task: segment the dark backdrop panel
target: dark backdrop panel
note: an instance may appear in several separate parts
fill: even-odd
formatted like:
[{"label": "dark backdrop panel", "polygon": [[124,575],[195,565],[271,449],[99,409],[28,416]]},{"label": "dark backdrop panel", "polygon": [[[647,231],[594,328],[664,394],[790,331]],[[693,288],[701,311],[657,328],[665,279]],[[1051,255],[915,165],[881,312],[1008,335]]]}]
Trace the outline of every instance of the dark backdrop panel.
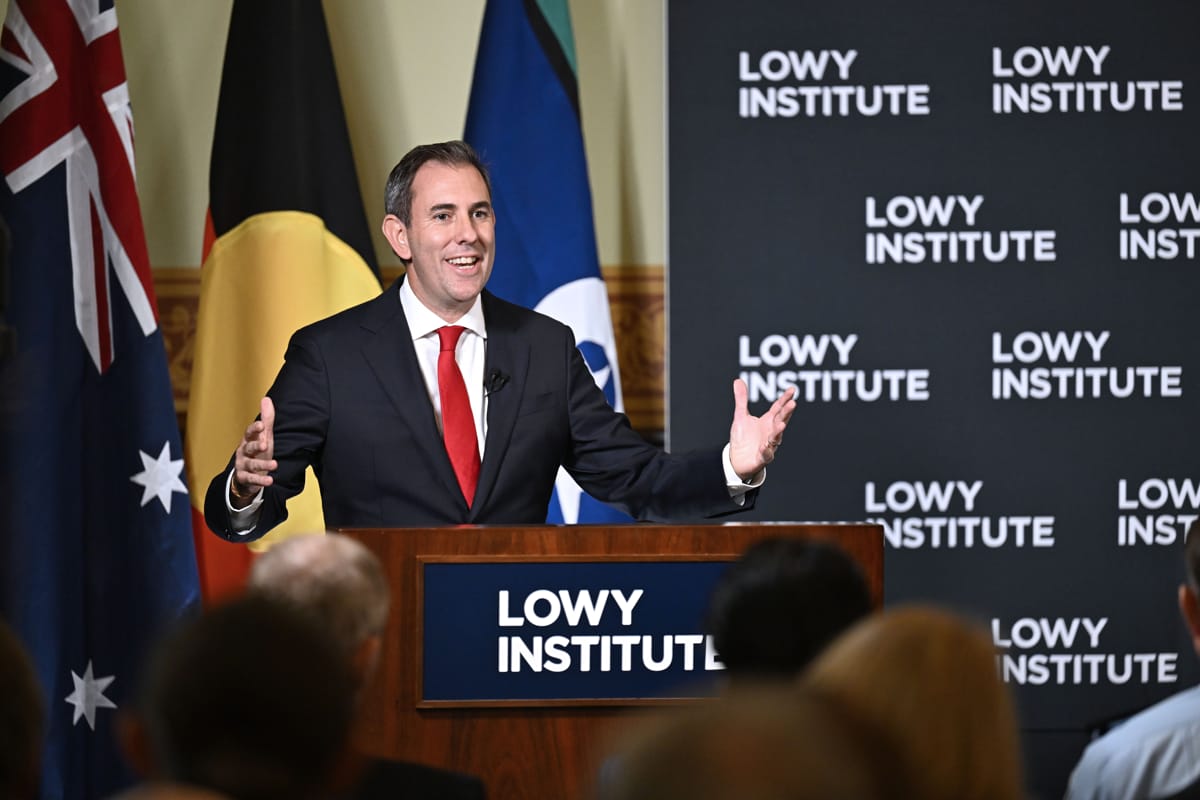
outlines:
[{"label": "dark backdrop panel", "polygon": [[[811,381],[753,517],[757,520],[880,519],[892,526],[887,553],[887,602],[932,601],[972,614],[992,628],[1015,686],[1036,782],[1046,796],[1059,791],[1086,731],[1192,684],[1200,672],[1174,605],[1185,522],[1200,513],[1200,471],[1195,456],[1200,336],[1196,336],[1195,301],[1200,297],[1200,58],[1192,40],[1200,17],[1194,3],[824,3],[797,0],[680,0],[669,3],[669,440],[672,449],[686,449],[725,437],[731,405],[729,380],[741,374],[758,390],[752,409],[760,413],[784,380]],[[876,86],[903,86],[929,113],[863,114],[853,98],[844,113],[806,113],[804,95],[861,86],[869,110]],[[929,247],[943,233],[959,237],[958,259],[868,257],[868,238],[912,235]],[[769,81],[764,73],[794,53],[833,51],[855,55],[844,76],[830,52],[821,78],[794,73]],[[995,396],[996,371],[1021,379],[1022,369],[1049,375],[1049,397]],[[790,347],[787,337],[828,337],[824,362],[753,363]],[[794,91],[800,113],[742,113],[741,92]],[[995,86],[1049,97],[1052,110],[996,112]],[[910,205],[962,197],[948,218],[900,226]],[[872,399],[876,370],[900,370],[914,377],[899,399]],[[1011,245],[1005,258],[965,257],[966,239],[988,235]],[[1040,260],[1016,257],[1015,239],[1042,230],[1049,254]],[[1175,238],[1178,255],[1168,245],[1123,255],[1122,236]],[[1077,632],[1073,641],[1031,639],[1038,620]],[[1074,71],[1033,73],[1049,47],[1050,59],[1079,55]],[[941,501],[909,502],[921,487],[955,489]],[[1045,351],[1048,341],[1079,344],[1073,359]],[[842,364],[829,337],[855,338]],[[1132,523],[1151,532],[1121,538]],[[1050,369],[1083,370],[1059,380]],[[830,400],[820,394],[825,379],[835,388]]]}]

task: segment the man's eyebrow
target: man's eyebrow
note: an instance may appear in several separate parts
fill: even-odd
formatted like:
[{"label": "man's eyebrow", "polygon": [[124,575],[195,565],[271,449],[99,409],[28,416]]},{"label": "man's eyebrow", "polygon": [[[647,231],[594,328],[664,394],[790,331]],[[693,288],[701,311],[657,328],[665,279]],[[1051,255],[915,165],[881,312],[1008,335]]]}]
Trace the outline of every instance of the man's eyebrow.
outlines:
[{"label": "man's eyebrow", "polygon": [[[430,207],[428,211],[430,215],[445,212],[452,212],[457,210],[458,206],[453,203],[439,203]],[[482,209],[491,210],[491,202],[482,200],[472,203],[467,212],[471,212]]]}]

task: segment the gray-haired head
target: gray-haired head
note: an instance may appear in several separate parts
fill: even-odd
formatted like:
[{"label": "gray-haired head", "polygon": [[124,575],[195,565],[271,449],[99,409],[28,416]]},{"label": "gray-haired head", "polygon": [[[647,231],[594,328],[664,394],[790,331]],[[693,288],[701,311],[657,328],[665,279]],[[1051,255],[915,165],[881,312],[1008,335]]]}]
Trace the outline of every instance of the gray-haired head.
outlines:
[{"label": "gray-haired head", "polygon": [[333,635],[348,654],[352,654],[370,637],[382,634],[387,620],[391,594],[382,566],[376,556],[360,543],[344,535],[329,533],[324,535],[300,536],[280,542],[255,560],[249,578],[250,589],[282,599],[313,618]]}]

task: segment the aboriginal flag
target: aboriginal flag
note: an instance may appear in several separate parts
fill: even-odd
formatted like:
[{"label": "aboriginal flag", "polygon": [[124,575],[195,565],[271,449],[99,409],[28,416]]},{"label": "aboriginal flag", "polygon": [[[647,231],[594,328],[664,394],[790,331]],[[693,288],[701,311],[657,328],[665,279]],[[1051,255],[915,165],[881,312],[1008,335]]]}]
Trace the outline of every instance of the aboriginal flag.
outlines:
[{"label": "aboriginal flag", "polygon": [[[227,543],[208,532],[201,515],[204,490],[213,475],[223,469],[282,363],[288,340],[296,329],[378,295],[381,288],[356,176],[323,12],[319,0],[237,0],[233,6],[222,77],[210,171],[210,200],[186,437],[189,480],[196,488],[193,511],[202,587],[208,600],[241,586],[251,558],[246,546]],[[318,490],[310,469],[305,492],[289,501],[289,519],[254,548],[291,534],[324,530]]]}]

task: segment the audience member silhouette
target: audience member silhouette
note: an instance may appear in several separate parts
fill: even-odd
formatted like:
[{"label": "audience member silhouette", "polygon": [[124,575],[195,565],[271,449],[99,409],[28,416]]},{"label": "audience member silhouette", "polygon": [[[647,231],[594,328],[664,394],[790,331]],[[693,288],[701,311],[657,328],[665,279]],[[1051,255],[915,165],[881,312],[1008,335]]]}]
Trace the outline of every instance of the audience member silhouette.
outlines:
[{"label": "audience member silhouette", "polygon": [[801,672],[831,641],[870,611],[871,601],[866,582],[856,563],[836,545],[821,541],[779,537],[762,540],[749,547],[736,563],[731,564],[716,586],[709,604],[708,626],[730,681],[777,679],[789,680]]},{"label": "audience member silhouette", "polygon": [[[359,541],[331,532],[323,536],[299,536],[281,542],[256,559],[249,578],[250,589],[287,602],[334,635],[361,688],[376,670],[388,616],[390,592],[380,561]],[[373,798],[436,798],[440,800],[483,800],[485,792],[482,782],[476,777],[415,763],[375,758],[363,761],[361,777],[348,797],[358,800]]]},{"label": "audience member silhouette", "polygon": [[[1169,798],[1175,800],[1200,797],[1200,686],[1193,686],[1171,696],[1131,717],[1088,746],[1072,774],[1066,794],[1067,800],[1137,800],[1141,798]],[[1200,519],[1190,525],[1184,546],[1185,580],[1177,588],[1178,606],[1195,651],[1200,655]]]},{"label": "audience member silhouette", "polygon": [[246,596],[215,608],[181,626],[156,646],[137,698],[135,715],[127,726],[129,747],[136,766],[151,777],[209,789],[239,800],[314,800],[325,797],[343,768],[356,701],[356,682],[340,649],[325,630],[287,604],[262,596]]},{"label": "audience member silhouette", "polygon": [[227,795],[221,794],[211,790],[169,781],[154,780],[138,784],[108,800],[235,800]]},{"label": "audience member silhouette", "polygon": [[[729,689],[757,694],[767,690],[763,684],[784,683],[790,686],[800,672],[833,639],[872,609],[868,587],[856,563],[833,543],[787,537],[774,537],[755,542],[722,574],[709,601],[707,626],[726,671]],[[597,794],[608,799],[625,768],[620,749],[602,762],[597,778]],[[735,714],[745,714],[748,710],[735,707]]]},{"label": "audience member silhouette", "polygon": [[36,797],[40,770],[40,759],[44,725],[41,691],[31,663],[22,645],[13,633],[4,623],[0,621],[0,684],[5,698],[0,703],[0,797],[4,800],[23,800]]},{"label": "audience member silhouette", "polygon": [[692,707],[661,720],[634,735],[628,746],[617,754],[623,766],[603,795],[606,800],[867,800],[908,797],[891,752],[880,737],[855,722],[836,703],[815,692],[777,684],[748,687],[714,701]]},{"label": "audience member silhouette", "polygon": [[1012,698],[997,671],[994,646],[987,634],[954,614],[932,608],[910,607],[891,610],[865,619],[828,647],[810,668],[805,679],[807,686],[832,698],[862,723],[889,739],[901,759],[903,771],[912,778],[912,797],[928,800],[1016,800],[1022,796],[1018,735]]}]

